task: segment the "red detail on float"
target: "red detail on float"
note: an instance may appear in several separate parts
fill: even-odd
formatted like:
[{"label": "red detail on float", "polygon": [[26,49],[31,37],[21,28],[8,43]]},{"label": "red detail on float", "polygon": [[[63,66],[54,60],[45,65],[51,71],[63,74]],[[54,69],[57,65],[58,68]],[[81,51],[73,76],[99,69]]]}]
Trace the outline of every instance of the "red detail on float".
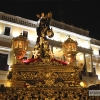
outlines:
[{"label": "red detail on float", "polygon": [[[30,64],[32,62],[36,62],[34,61],[41,62],[42,62],[42,59],[40,58],[32,58],[30,59],[25,60],[25,59],[22,60],[24,64]],[[63,61],[59,60],[55,58],[53,58],[53,60],[52,58],[50,62],[54,62],[54,61],[64,65],[67,65],[67,63]]]},{"label": "red detail on float", "polygon": [[33,58],[25,60],[23,58],[22,62],[25,64],[30,64],[31,62],[35,62],[36,61],[41,62],[43,60],[40,58]]},{"label": "red detail on float", "polygon": [[64,65],[67,65],[67,63],[63,61],[62,61],[54,58],[50,61],[53,62],[55,61]]}]

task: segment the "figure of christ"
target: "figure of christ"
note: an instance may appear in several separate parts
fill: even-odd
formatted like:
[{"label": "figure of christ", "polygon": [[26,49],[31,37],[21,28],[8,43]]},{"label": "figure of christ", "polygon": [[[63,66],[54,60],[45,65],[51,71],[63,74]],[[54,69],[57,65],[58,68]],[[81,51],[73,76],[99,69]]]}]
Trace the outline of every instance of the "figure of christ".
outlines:
[{"label": "figure of christ", "polygon": [[[45,41],[49,41],[48,40],[46,36],[50,37],[49,38],[53,37],[54,33],[53,32],[51,28],[50,30],[50,26],[49,26],[51,18],[52,18],[52,13],[50,12],[47,14],[45,16],[43,12],[41,15],[41,17],[38,13],[37,16],[38,17],[40,22],[39,23],[39,27],[37,27],[36,32],[37,30],[37,34],[38,38],[37,36],[36,46],[37,44],[39,49],[40,47],[40,57],[44,57],[43,58],[45,57],[45,53],[48,52],[49,46],[49,44],[47,44],[48,49],[46,48],[45,47],[46,47],[45,43],[47,42]],[[45,49],[45,50],[44,51],[44,49]],[[44,46],[44,45],[45,45],[45,46]]]}]

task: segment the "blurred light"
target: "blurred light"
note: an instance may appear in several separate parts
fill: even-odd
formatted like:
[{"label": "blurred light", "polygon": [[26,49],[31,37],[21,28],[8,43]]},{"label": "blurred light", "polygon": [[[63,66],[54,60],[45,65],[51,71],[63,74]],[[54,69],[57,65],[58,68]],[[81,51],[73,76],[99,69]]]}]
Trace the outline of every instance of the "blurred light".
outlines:
[{"label": "blurred light", "polygon": [[80,84],[83,88],[84,86],[84,82],[81,81]]},{"label": "blurred light", "polygon": [[7,81],[7,82],[6,86],[9,87],[11,87],[11,82]]},{"label": "blurred light", "polygon": [[12,66],[9,66],[9,70],[10,72],[12,68],[10,67]]}]

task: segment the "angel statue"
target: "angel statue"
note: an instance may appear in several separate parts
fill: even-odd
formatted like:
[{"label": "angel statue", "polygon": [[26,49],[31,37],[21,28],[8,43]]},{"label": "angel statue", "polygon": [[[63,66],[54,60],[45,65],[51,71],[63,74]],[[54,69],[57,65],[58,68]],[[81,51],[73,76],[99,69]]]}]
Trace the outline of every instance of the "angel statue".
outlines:
[{"label": "angel statue", "polygon": [[36,30],[37,32],[37,34],[38,38],[37,36],[36,46],[39,50],[40,48],[40,57],[45,58],[43,57],[47,56],[47,51],[49,51],[49,46],[47,36],[50,38],[54,36],[54,34],[52,30],[52,28],[50,28],[49,23],[50,25],[50,21],[52,17],[52,13],[50,12],[47,14],[41,13],[41,15],[37,14],[36,16],[39,18],[39,22],[38,20],[39,24]]}]

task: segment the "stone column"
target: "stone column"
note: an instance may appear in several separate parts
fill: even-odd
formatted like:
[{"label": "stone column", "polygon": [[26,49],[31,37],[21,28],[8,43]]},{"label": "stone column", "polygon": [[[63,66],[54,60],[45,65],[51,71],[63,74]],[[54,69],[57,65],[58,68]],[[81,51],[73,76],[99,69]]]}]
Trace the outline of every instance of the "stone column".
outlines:
[{"label": "stone column", "polygon": [[90,71],[93,72],[93,63],[92,58],[92,54],[90,54],[90,67],[91,67]]},{"label": "stone column", "polygon": [[11,49],[8,54],[7,64],[10,66],[13,64],[14,57],[14,53]]},{"label": "stone column", "polygon": [[86,63],[86,59],[85,54],[83,51],[84,61],[84,67],[86,67],[86,73],[85,71],[87,77],[88,75]]},{"label": "stone column", "polygon": [[92,72],[93,70],[93,65],[92,58],[92,54],[89,54],[89,58],[86,59],[87,72]]}]

